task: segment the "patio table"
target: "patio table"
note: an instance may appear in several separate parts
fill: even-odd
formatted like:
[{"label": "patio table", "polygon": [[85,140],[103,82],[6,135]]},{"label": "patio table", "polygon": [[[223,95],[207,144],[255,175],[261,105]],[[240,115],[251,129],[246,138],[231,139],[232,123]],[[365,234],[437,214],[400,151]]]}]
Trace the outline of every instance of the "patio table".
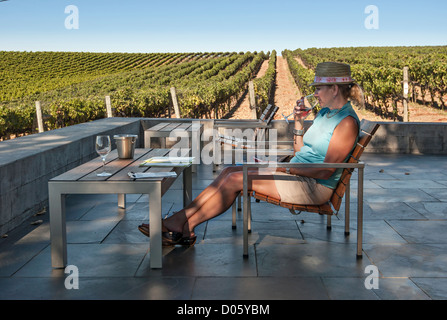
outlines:
[{"label": "patio table", "polygon": [[[175,154],[173,149],[144,149],[136,148],[133,159],[118,159],[117,150],[113,150],[107,157],[106,169],[111,175],[107,177],[100,177],[95,173],[102,168],[102,158],[96,158],[48,181],[49,192],[49,199],[52,267],[57,268],[64,268],[67,264],[66,218],[65,209],[65,195],[70,194],[118,194],[118,206],[125,209],[125,194],[149,194],[150,245],[150,268],[162,268],[162,239],[161,235],[162,223],[162,197],[179,175],[183,172],[183,205],[189,204],[192,198],[192,188],[191,165],[163,167],[157,166],[139,166],[143,161],[152,157],[167,156]],[[166,177],[134,179],[129,176],[128,172],[175,172],[177,177]]]},{"label": "patio table", "polygon": [[200,144],[200,135],[203,131],[203,124],[196,120],[197,121],[185,122],[161,122],[149,128],[144,131],[144,140],[146,148],[150,148],[152,143],[151,138],[160,138],[161,148],[166,148],[166,138],[173,137],[181,137],[186,136],[190,141],[190,147],[193,148],[191,141],[192,139],[196,139],[198,145],[193,146],[198,148]]},{"label": "patio table", "polygon": [[[192,168],[192,172],[196,172],[197,168],[197,164],[200,164],[200,151],[202,147],[201,136],[204,126],[199,120],[194,120],[190,122],[161,122],[145,130],[144,131],[144,148],[152,148],[152,138],[160,138],[160,148],[166,148],[166,142],[168,138],[180,138],[180,147],[179,145],[173,147],[191,148],[192,157],[195,158]],[[188,145],[185,145],[183,138],[188,139]]]}]

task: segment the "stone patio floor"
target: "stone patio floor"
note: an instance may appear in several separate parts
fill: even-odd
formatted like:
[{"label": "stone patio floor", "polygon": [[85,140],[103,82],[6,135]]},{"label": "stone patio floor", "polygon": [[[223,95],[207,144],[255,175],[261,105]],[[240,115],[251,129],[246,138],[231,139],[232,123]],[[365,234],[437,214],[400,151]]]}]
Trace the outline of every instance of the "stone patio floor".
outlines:
[{"label": "stone patio floor", "polygon": [[[63,300],[67,299],[200,300],[440,300],[447,299],[447,164],[446,156],[416,155],[364,154],[363,159],[367,164],[365,172],[363,259],[356,259],[356,172],[351,181],[351,233],[346,237],[344,233],[344,208],[332,221],[332,230],[327,230],[325,217],[309,213],[294,216],[286,209],[264,203],[252,202],[253,231],[249,236],[249,258],[242,257],[242,213],[238,213],[238,229],[231,229],[231,209],[215,219],[201,225],[196,230],[200,238],[193,248],[178,247],[164,248],[163,268],[155,270],[149,268],[150,255],[148,239],[137,230],[137,226],[148,219],[148,198],[141,195],[127,196],[127,209],[118,209],[115,195],[87,195],[67,196],[68,263],[77,267],[79,274],[79,288],[68,290],[64,285],[67,276],[62,269],[51,269],[48,212],[31,218],[0,240],[0,299]],[[181,208],[181,184],[176,182],[163,198],[163,211],[165,216]],[[200,165],[193,178],[194,196],[207,186],[219,172],[213,172],[211,166]],[[379,278],[371,281],[370,264],[378,268]],[[378,288],[366,289],[365,283],[378,284]],[[31,224],[39,219],[43,223]]]}]

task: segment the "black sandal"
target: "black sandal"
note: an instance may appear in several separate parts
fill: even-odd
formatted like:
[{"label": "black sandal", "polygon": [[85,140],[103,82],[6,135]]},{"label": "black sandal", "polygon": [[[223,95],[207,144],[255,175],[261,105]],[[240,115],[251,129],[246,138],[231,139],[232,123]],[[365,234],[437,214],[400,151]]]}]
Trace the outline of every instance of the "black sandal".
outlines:
[{"label": "black sandal", "polygon": [[145,224],[142,224],[138,226],[138,230],[142,233],[147,237],[150,237],[149,229],[149,225]]},{"label": "black sandal", "polygon": [[169,232],[162,232],[162,245],[165,246],[172,246],[178,244],[182,239],[182,233],[167,231]]},{"label": "black sandal", "polygon": [[194,245],[197,239],[197,236],[192,236],[194,237],[182,237],[177,244],[184,246],[189,246],[187,247],[194,246]]},{"label": "black sandal", "polygon": [[[167,232],[162,232],[162,245],[165,246],[171,246],[179,243],[179,242],[182,238],[182,233],[169,231],[165,231]],[[141,224],[143,225],[138,226],[138,230],[144,234],[145,236],[150,237],[149,225],[145,224]]]}]

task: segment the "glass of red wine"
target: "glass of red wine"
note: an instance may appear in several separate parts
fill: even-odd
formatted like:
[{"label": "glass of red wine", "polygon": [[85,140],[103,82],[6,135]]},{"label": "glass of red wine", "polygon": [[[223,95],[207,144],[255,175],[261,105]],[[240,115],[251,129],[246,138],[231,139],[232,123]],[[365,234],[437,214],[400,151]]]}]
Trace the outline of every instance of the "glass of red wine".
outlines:
[{"label": "glass of red wine", "polygon": [[[305,97],[298,102],[298,106],[302,107],[301,108],[301,112],[303,116],[303,119],[307,118],[307,117],[313,109],[317,106],[319,102],[317,98],[312,94]],[[289,123],[288,117],[289,118],[294,115],[295,111],[293,111],[290,115],[286,116],[287,115],[282,114],[287,123]]]}]

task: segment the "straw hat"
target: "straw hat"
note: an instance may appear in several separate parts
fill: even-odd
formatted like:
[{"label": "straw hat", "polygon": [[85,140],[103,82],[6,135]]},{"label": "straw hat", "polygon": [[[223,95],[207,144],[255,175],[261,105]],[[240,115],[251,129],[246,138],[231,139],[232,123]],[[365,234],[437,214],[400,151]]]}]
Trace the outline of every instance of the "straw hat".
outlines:
[{"label": "straw hat", "polygon": [[342,63],[334,62],[324,62],[318,64],[315,71],[315,77],[314,82],[309,85],[312,86],[333,84],[350,84],[356,81],[351,78],[351,70],[350,65]]}]

